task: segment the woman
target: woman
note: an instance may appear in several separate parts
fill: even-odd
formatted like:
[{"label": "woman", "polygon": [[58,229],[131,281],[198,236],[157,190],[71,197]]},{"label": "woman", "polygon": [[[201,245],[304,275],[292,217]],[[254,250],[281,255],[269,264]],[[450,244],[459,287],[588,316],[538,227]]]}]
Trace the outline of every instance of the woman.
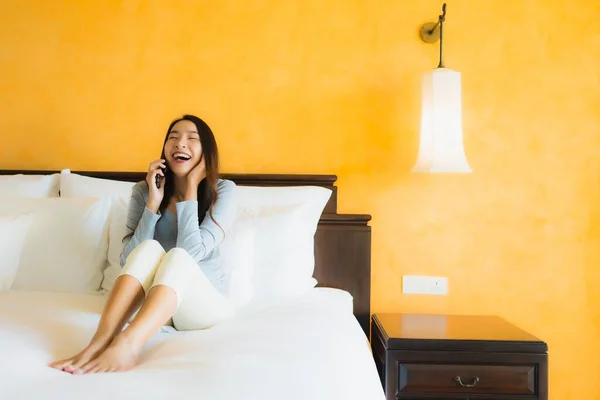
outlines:
[{"label": "woman", "polygon": [[[226,297],[226,279],[220,265],[220,245],[236,218],[235,183],[219,178],[219,165],[217,144],[212,131],[204,121],[194,115],[186,115],[171,123],[165,138],[161,159],[151,162],[145,181],[139,182],[133,187],[127,222],[130,233],[125,239],[126,243],[121,258],[122,272],[116,281],[108,299],[96,332],[86,348],[72,358],[49,364],[54,368],[76,374],[130,370],[135,364],[143,345],[159,328],[172,319],[173,326],[179,330],[205,329],[233,316],[234,308]],[[126,329],[122,329],[137,310],[137,313]]]}]

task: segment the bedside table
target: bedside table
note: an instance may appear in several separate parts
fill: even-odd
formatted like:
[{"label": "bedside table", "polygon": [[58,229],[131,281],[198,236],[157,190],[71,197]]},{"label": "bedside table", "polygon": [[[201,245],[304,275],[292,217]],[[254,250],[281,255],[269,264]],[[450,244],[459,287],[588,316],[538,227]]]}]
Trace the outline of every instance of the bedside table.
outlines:
[{"label": "bedside table", "polygon": [[372,318],[371,335],[371,347],[385,392],[387,400],[406,399],[440,399],[473,400],[479,399],[498,400],[548,400],[548,366],[547,345],[541,340],[497,317],[487,316],[432,315],[414,314],[374,314]]}]

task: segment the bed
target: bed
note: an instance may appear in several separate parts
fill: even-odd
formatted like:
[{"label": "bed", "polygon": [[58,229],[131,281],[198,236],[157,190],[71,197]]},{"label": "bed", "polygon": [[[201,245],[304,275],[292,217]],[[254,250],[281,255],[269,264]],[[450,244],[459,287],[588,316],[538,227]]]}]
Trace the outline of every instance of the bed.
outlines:
[{"label": "bed", "polygon": [[[165,325],[147,344],[139,364],[134,370],[121,373],[75,376],[46,367],[50,361],[72,355],[86,345],[97,325],[107,292],[80,292],[69,290],[45,290],[44,284],[54,279],[56,274],[40,277],[39,288],[12,288],[0,292],[0,397],[8,399],[68,399],[143,398],[262,399],[364,399],[383,400],[385,395],[369,347],[371,229],[368,224],[370,216],[337,213],[337,197],[336,176],[329,175],[224,174],[223,178],[234,180],[239,187],[256,188],[323,188],[330,192],[314,227],[314,268],[311,272],[316,285],[293,296],[264,298],[245,303],[233,320],[206,330],[180,333]],[[127,183],[143,180],[145,173],[125,172],[67,171],[77,178]],[[0,175],[0,198],[2,198],[2,178],[17,176],[52,176],[65,178],[59,171],[27,171],[1,170]],[[23,200],[6,200],[18,208]],[[67,189],[59,185],[60,196],[67,195]],[[64,212],[74,209],[69,205]]]}]

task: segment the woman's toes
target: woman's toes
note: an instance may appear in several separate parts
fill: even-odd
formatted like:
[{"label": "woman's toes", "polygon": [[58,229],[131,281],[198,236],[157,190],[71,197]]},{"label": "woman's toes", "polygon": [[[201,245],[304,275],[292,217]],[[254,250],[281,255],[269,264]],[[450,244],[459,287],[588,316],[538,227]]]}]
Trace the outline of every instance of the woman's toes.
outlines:
[{"label": "woman's toes", "polygon": [[96,360],[93,360],[85,364],[81,367],[79,369],[83,374],[87,373],[91,370],[95,368],[98,364],[97,358]]},{"label": "woman's toes", "polygon": [[95,373],[100,372],[101,368],[100,366],[96,366],[90,369],[85,372],[87,374],[91,374]]},{"label": "woman's toes", "polygon": [[68,360],[63,360],[59,361],[56,361],[49,364],[50,367],[53,368],[61,370],[68,365]]}]

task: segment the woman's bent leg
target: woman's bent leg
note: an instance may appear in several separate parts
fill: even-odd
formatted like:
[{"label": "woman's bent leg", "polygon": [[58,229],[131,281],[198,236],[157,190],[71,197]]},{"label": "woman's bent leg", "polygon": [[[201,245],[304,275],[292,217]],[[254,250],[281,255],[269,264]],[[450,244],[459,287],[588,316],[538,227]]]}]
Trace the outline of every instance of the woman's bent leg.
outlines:
[{"label": "woman's bent leg", "polygon": [[219,292],[204,273],[198,264],[188,253],[181,249],[174,249],[168,254],[171,267],[160,270],[155,279],[155,284],[162,284],[174,288],[178,299],[178,307],[172,318],[174,326],[178,331],[207,329],[233,317],[236,311],[231,301]]},{"label": "woman's bent leg", "polygon": [[141,309],[128,327],[118,335],[108,348],[96,359],[84,368],[84,373],[90,373],[127,370],[134,366],[145,342],[162,326],[172,317],[176,329],[181,330],[205,329],[233,316],[235,312],[229,300],[216,290],[192,257],[183,249],[175,248],[168,252],[163,258],[155,276],[153,284]]},{"label": "woman's bent leg", "polygon": [[83,373],[93,373],[125,371],[134,367],[145,343],[154,333],[170,319],[176,307],[177,302],[175,293],[172,289],[162,285],[151,288],[141,308],[127,328],[118,334],[102,354],[81,368]]},{"label": "woman's bent leg", "polygon": [[87,347],[72,358],[55,362],[49,366],[68,372],[76,373],[108,347],[113,340],[122,329],[133,313],[139,308],[143,301],[146,288],[149,288],[158,266],[165,252],[157,241],[145,241],[132,251],[122,271],[109,295],[96,332]]}]

